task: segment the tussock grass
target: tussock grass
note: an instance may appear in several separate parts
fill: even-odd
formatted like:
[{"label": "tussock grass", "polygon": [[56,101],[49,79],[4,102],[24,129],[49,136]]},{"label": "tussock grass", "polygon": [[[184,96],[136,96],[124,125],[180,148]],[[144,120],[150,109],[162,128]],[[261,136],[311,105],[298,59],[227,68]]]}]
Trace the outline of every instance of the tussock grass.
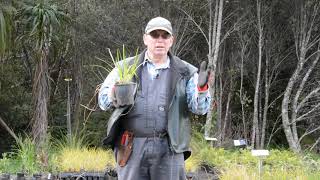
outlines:
[{"label": "tussock grass", "polygon": [[78,172],[82,171],[95,172],[104,172],[106,169],[106,167],[114,167],[115,163],[113,153],[111,150],[95,149],[82,148],[78,149],[70,148],[64,148],[60,153],[59,158],[58,156],[59,162],[59,167],[60,171],[65,172]]}]

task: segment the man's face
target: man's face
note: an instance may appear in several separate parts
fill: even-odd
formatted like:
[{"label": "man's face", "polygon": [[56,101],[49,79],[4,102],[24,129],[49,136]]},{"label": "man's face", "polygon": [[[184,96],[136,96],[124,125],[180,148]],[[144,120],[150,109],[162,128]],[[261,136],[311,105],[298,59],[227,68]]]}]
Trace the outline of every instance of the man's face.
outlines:
[{"label": "man's face", "polygon": [[167,52],[168,52],[173,43],[173,36],[171,35],[167,32],[163,30],[155,30],[147,34],[145,34],[143,38],[144,39],[144,43],[147,47],[150,58],[159,59],[160,57],[160,59],[167,56]]}]

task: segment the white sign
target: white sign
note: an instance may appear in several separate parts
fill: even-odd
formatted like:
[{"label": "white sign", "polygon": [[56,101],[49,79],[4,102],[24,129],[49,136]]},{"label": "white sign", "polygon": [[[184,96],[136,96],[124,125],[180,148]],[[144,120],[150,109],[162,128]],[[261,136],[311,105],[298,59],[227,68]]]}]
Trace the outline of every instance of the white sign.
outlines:
[{"label": "white sign", "polygon": [[269,155],[269,151],[267,150],[252,150],[251,152],[253,157],[254,156],[259,156],[257,157],[262,156],[268,156]]},{"label": "white sign", "polygon": [[217,141],[217,139],[212,137],[205,137],[205,140],[212,141]]},{"label": "white sign", "polygon": [[234,142],[234,146],[242,146],[247,145],[247,144],[245,139],[242,139],[238,140],[233,140]]}]

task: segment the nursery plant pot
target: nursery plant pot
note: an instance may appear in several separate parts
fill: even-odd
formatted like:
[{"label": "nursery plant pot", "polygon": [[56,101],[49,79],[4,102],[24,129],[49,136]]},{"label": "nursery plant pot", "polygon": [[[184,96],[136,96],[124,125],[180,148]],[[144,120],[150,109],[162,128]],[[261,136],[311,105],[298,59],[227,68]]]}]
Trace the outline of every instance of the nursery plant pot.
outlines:
[{"label": "nursery plant pot", "polygon": [[0,176],[0,180],[9,180],[10,178],[10,174],[3,174]]},{"label": "nursery plant pot", "polygon": [[137,84],[133,82],[129,82],[127,83],[115,84],[115,90],[114,88],[115,93],[115,97],[117,105],[120,106],[133,105],[134,103],[134,99],[137,88]]}]

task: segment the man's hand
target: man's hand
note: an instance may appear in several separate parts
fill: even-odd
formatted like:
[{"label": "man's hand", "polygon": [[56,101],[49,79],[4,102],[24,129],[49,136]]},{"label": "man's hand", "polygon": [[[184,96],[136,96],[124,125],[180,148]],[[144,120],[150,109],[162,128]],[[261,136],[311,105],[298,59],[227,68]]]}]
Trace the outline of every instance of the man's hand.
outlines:
[{"label": "man's hand", "polygon": [[198,88],[201,90],[207,90],[208,87],[207,86],[210,74],[210,68],[207,67],[207,63],[208,62],[205,61],[201,62],[199,73],[198,80]]}]

